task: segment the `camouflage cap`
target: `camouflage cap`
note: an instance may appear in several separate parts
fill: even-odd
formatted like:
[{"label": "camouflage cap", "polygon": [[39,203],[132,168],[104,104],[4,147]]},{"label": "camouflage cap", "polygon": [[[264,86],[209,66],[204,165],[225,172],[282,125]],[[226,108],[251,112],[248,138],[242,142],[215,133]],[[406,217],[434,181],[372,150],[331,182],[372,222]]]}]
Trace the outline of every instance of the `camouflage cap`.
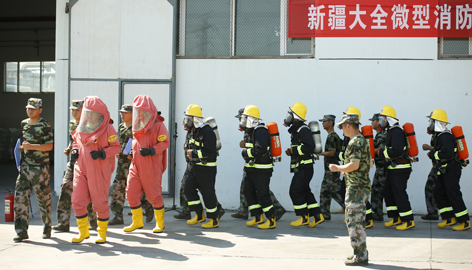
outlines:
[{"label": "camouflage cap", "polygon": [[42,108],[42,99],[38,98],[29,98],[27,102],[27,104],[25,108],[29,108],[36,109]]},{"label": "camouflage cap", "polygon": [[371,121],[379,120],[380,113],[375,113],[372,118],[371,118],[367,120]]},{"label": "camouflage cap", "polygon": [[71,105],[70,109],[79,109],[83,107],[83,105],[84,101],[82,100],[73,100],[72,102],[71,100]]},{"label": "camouflage cap", "polygon": [[327,114],[329,115],[324,115],[322,119],[319,119],[320,122],[328,121],[332,121],[334,122],[336,117],[335,115]]},{"label": "camouflage cap", "polygon": [[244,112],[244,108],[240,108],[242,109],[239,109],[238,114],[234,117],[237,118],[241,118],[241,117]]},{"label": "camouflage cap", "polygon": [[123,106],[122,104],[121,110],[118,111],[122,112],[131,112],[133,110],[133,106],[130,104],[124,104]]},{"label": "camouflage cap", "polygon": [[338,123],[336,123],[337,126],[341,126],[343,123],[358,124],[360,125],[359,118],[360,117],[356,114],[344,114],[342,117],[341,121]]}]

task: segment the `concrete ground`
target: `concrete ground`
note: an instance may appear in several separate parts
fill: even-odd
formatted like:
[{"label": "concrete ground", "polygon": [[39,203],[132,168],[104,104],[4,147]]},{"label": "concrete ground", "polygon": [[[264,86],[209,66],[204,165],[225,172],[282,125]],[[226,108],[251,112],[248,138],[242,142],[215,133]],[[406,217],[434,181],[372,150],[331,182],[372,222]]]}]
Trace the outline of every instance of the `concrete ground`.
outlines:
[{"label": "concrete ground", "polygon": [[[219,228],[206,230],[197,225],[189,227],[184,220],[177,220],[172,217],[177,211],[167,211],[165,218],[166,228],[162,234],[153,234],[154,221],[146,225],[143,229],[124,234],[122,225],[109,227],[106,244],[98,245],[93,242],[97,236],[96,231],[91,231],[91,237],[80,244],[72,244],[70,240],[78,234],[75,218],[71,220],[71,232],[63,233],[53,233],[51,239],[41,239],[42,227],[39,209],[34,195],[32,201],[34,218],[30,218],[29,239],[20,243],[12,242],[15,235],[13,223],[4,222],[4,208],[0,208],[0,259],[1,269],[25,268],[32,269],[125,269],[149,267],[167,269],[216,269],[222,267],[226,269],[300,269],[305,268],[328,269],[350,269],[344,265],[345,258],[352,253],[342,214],[332,214],[332,221],[327,221],[314,228],[301,227],[295,228],[288,224],[296,218],[293,212],[286,213],[273,230],[262,230],[247,227],[244,220],[232,219],[228,210],[221,220]],[[367,230],[367,246],[369,251],[370,265],[363,268],[372,269],[472,269],[472,231],[456,232],[451,228],[438,229],[435,222],[424,221],[415,216],[416,228],[403,232],[397,231],[393,228],[385,228],[381,222],[376,222],[373,228]],[[0,196],[5,197],[5,188],[9,188],[10,182],[3,180],[0,184]],[[56,224],[56,213],[57,197],[53,197],[52,225]],[[131,224],[130,209],[125,208],[125,225]]]}]

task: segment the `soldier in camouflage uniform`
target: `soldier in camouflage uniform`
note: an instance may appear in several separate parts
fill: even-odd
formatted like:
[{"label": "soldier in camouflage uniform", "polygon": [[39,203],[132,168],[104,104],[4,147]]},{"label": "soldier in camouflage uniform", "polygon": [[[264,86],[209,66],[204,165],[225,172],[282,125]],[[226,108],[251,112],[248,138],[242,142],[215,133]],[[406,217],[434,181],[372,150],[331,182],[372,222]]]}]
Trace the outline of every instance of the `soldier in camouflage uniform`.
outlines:
[{"label": "soldier in camouflage uniform", "polygon": [[334,157],[336,151],[338,152],[342,151],[342,141],[334,130],[335,115],[324,115],[323,119],[318,120],[322,123],[324,129],[328,132],[325,145],[325,150],[319,155],[324,156],[324,166],[325,172],[320,191],[320,208],[325,220],[331,220],[330,209],[331,199],[334,199],[344,210],[344,201],[339,192],[341,185],[340,172],[332,172],[328,169],[330,164],[334,164],[338,165],[338,159]]},{"label": "soldier in camouflage uniform", "polygon": [[[432,167],[428,176],[427,181],[425,185],[425,198],[427,210],[427,214],[420,217],[424,220],[438,220],[439,218],[437,205],[434,196],[434,189],[436,180],[438,175],[437,162],[435,159],[431,159]],[[434,149],[434,147],[438,134],[433,130],[427,130],[431,134],[431,138],[430,145],[424,143],[422,147],[424,151],[430,151]]]},{"label": "soldier in camouflage uniform", "polygon": [[[377,154],[374,159],[376,169],[372,183],[371,202],[373,213],[373,219],[377,221],[383,221],[383,191],[387,175],[386,168],[386,163],[385,159],[380,157]],[[373,129],[377,132],[374,141],[374,149],[385,148],[385,144],[387,136],[387,131],[381,130],[379,127],[379,113],[375,113],[370,120],[372,124]]]},{"label": "soldier in camouflage uniform", "polygon": [[[125,195],[128,175],[132,157],[128,154],[124,154],[123,152],[129,140],[133,138],[132,129],[132,114],[133,106],[130,104],[123,104],[120,111],[122,123],[119,123],[118,132],[121,148],[120,154],[116,155],[118,162],[115,178],[113,182],[110,204],[110,209],[115,216],[112,220],[109,221],[109,225],[119,225],[124,224],[123,217],[123,210],[125,199]],[[141,198],[142,209],[144,209],[147,223],[152,222],[154,215],[154,211],[153,206],[146,200],[144,192]]]},{"label": "soldier in camouflage uniform", "polygon": [[359,116],[356,114],[346,114],[337,125],[341,125],[345,135],[351,138],[346,150],[344,165],[339,165],[333,164],[329,165],[329,169],[334,172],[339,171],[344,172],[346,184],[345,209],[345,217],[351,243],[351,245],[354,251],[353,255],[349,256],[345,262],[347,266],[358,265],[368,265],[368,253],[366,245],[365,221],[366,209],[366,202],[370,194],[371,186],[369,176],[369,171],[373,164],[371,159],[369,142],[360,134],[359,127]]},{"label": "soldier in camouflage uniform", "polygon": [[17,242],[28,239],[29,211],[31,190],[33,190],[37,198],[41,214],[43,225],[43,230],[42,239],[50,238],[51,234],[51,196],[49,166],[49,153],[53,148],[53,134],[51,126],[49,122],[40,117],[42,110],[42,100],[38,98],[30,98],[27,103],[26,112],[29,118],[21,121],[22,135],[22,143],[20,147],[21,156],[21,160],[18,177],[16,182],[14,204],[15,221],[14,225],[17,235],[13,240]]},{"label": "soldier in camouflage uniform", "polygon": [[[247,220],[249,216],[248,206],[246,199],[244,195],[244,181],[246,176],[246,172],[244,170],[240,188],[240,207],[238,208],[236,213],[231,215],[234,218],[238,218]],[[270,197],[273,203],[273,205],[276,210],[276,222],[283,216],[286,211],[284,207],[280,203],[275,196],[271,190],[269,190]],[[244,141],[248,141],[247,139],[248,133],[244,127],[239,126],[239,130],[244,132]],[[238,115],[234,116],[240,120],[241,116],[244,112],[244,108],[242,108],[238,111]]]},{"label": "soldier in camouflage uniform", "polygon": [[[51,228],[54,230],[61,232],[68,232],[70,229],[71,201],[71,197],[73,189],[73,183],[74,165],[76,160],[71,158],[67,164],[67,168],[63,178],[63,180],[57,206],[57,219],[59,224]],[[64,151],[65,156],[69,156],[70,152],[72,149],[72,134],[78,126],[82,112],[83,100],[73,100],[70,108],[73,118],[69,123],[69,145]],[[87,208],[89,217],[90,227],[91,230],[97,230],[97,217],[95,211],[93,211],[92,204],[90,203]]]}]

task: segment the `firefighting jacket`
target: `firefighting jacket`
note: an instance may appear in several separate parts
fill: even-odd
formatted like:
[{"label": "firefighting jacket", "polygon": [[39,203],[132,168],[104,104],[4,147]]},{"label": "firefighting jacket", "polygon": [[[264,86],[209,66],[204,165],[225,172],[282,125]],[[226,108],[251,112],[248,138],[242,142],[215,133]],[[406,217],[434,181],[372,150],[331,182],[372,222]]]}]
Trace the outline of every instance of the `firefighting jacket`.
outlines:
[{"label": "firefighting jacket", "polygon": [[310,129],[306,124],[302,122],[296,121],[288,130],[291,135],[291,146],[292,150],[291,161],[291,172],[294,172],[294,168],[302,167],[313,166],[314,160],[313,156],[315,144]]},{"label": "firefighting jacket", "polygon": [[273,163],[271,158],[270,145],[270,135],[268,129],[263,125],[265,124],[261,124],[256,127],[247,130],[247,135],[244,139],[245,143],[245,148],[241,149],[241,154],[245,161],[244,170],[247,172],[273,172]]},{"label": "firefighting jacket", "polygon": [[192,151],[192,158],[191,162],[195,164],[197,168],[201,169],[212,170],[216,170],[216,160],[217,156],[216,143],[216,136],[212,129],[208,124],[204,124],[202,127],[191,130],[191,134],[190,139],[188,142],[188,146]]}]

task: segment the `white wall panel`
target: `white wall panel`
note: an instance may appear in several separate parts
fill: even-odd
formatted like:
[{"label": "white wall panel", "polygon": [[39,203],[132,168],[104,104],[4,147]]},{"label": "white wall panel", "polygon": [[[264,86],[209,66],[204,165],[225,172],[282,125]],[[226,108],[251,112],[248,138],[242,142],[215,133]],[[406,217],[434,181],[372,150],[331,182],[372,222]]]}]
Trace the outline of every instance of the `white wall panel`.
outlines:
[{"label": "white wall panel", "polygon": [[[161,116],[163,116],[165,120],[164,123],[169,133],[169,99],[170,93],[168,84],[139,84],[127,83],[124,87],[124,93],[123,104],[133,104],[134,98],[138,95],[146,95],[150,96],[158,110],[162,112]],[[164,173],[162,177],[162,189],[164,193],[169,192],[168,177],[168,173],[170,169],[170,151],[168,151],[168,162],[167,169]]]},{"label": "white wall panel", "polygon": [[121,7],[121,0],[116,0],[111,2],[106,0],[98,0],[90,1],[80,0],[71,8],[71,64],[71,78],[119,78],[120,49],[121,23]]},{"label": "white wall panel", "polygon": [[[170,79],[172,76],[172,52],[173,32],[172,28],[173,22],[173,6],[166,0],[134,0],[132,1],[123,1],[121,9],[120,58],[120,78],[127,78],[154,79]],[[164,25],[168,27],[160,27]]]}]

